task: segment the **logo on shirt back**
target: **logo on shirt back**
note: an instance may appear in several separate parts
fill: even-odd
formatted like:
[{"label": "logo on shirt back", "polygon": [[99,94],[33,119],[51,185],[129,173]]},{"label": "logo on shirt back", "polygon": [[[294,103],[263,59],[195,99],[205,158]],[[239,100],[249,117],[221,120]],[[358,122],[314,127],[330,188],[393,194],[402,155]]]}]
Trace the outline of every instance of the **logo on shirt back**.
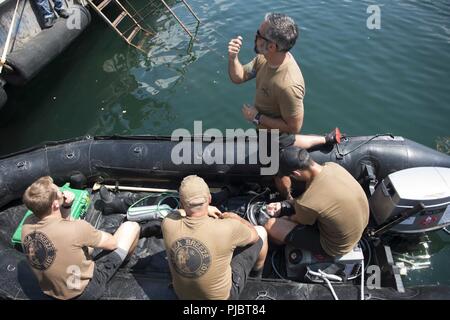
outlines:
[{"label": "logo on shirt back", "polygon": [[269,91],[269,89],[264,87],[262,87],[261,90],[266,97],[269,97],[270,96]]},{"label": "logo on shirt back", "polygon": [[177,273],[186,278],[198,278],[205,274],[211,265],[211,256],[207,247],[201,242],[192,238],[182,238],[175,241],[171,248],[170,255],[171,262]]},{"label": "logo on shirt back", "polygon": [[54,261],[56,257],[56,250],[54,245],[44,233],[40,232],[34,232],[27,235],[24,239],[23,243],[23,247],[29,261],[33,268],[40,270],[47,270],[51,266]]}]

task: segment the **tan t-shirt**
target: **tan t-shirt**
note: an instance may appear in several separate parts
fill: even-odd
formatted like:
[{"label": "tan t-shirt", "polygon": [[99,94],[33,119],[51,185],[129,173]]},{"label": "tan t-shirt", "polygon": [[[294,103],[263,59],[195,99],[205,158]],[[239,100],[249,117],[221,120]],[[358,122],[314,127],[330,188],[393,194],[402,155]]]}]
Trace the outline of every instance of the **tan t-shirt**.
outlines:
[{"label": "tan t-shirt", "polygon": [[364,230],[368,223],[369,215],[369,208],[367,198],[361,186],[344,168],[337,164],[329,162],[325,164],[323,169],[319,175],[315,177],[303,195],[295,201],[295,208],[296,214],[291,218],[300,224],[311,225],[317,222],[320,233],[320,241],[323,248],[329,255],[333,256],[342,255],[350,252],[360,239]]},{"label": "tan t-shirt", "polygon": [[275,68],[270,67],[263,55],[258,55],[249,63],[244,66],[245,76],[246,81],[256,77],[256,86],[255,107],[261,113],[270,117],[286,119],[303,113],[303,100],[305,93],[305,86],[303,76],[301,71],[293,56],[288,52],[288,58],[279,67]]},{"label": "tan t-shirt", "polygon": [[88,247],[95,247],[100,243],[102,234],[87,222],[83,220],[72,221],[66,220],[60,217],[53,217],[49,216],[41,220],[32,214],[24,223],[22,231],[22,245],[32,269],[36,276],[43,292],[48,295],[60,299],[68,299],[73,298],[81,294],[92,277],[95,265],[88,252]]},{"label": "tan t-shirt", "polygon": [[240,246],[244,246],[250,243],[252,237],[252,233],[248,226],[234,219],[215,219],[205,216],[199,218],[187,217],[181,217],[177,210],[167,216],[162,222],[162,230],[174,287],[177,296],[181,299],[223,300],[229,298],[232,281],[231,261],[234,249]]}]

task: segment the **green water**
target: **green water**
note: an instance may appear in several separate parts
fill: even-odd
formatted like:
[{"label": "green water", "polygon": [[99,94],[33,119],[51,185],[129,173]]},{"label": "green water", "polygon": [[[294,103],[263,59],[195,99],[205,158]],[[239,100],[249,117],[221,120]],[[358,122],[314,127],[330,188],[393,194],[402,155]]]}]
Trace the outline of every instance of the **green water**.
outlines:
[{"label": "green water", "polygon": [[[150,22],[158,32],[152,43],[148,57],[127,46],[97,18],[80,39],[25,87],[11,92],[8,104],[0,113],[1,155],[45,141],[62,139],[85,135],[132,134],[170,135],[175,128],[192,128],[194,120],[202,120],[204,128],[251,128],[241,115],[241,105],[253,101],[254,82],[238,86],[231,83],[227,75],[227,42],[238,34],[244,37],[244,46],[240,55],[242,62],[253,58],[253,37],[265,13],[271,11],[289,13],[298,23],[301,30],[300,39],[292,52],[301,66],[306,83],[305,119],[302,131],[306,133],[324,133],[337,126],[350,135],[368,135],[385,132],[407,137],[430,147],[448,151],[450,134],[450,0],[320,1],[315,0],[285,1],[189,0],[202,22],[197,31],[196,41],[192,44],[184,32],[166,12],[162,11]],[[450,283],[450,272],[447,267],[450,256],[450,236],[441,232],[433,235],[432,268],[409,272],[406,283]],[[381,30],[368,30],[366,23],[368,16],[367,7],[373,3],[381,6]],[[195,20],[178,4],[174,10],[195,30]]]}]

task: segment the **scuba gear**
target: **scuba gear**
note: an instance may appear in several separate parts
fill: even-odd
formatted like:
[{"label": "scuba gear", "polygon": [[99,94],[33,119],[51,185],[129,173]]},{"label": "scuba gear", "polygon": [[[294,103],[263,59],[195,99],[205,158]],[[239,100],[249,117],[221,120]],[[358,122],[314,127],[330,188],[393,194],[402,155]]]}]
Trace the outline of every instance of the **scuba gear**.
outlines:
[{"label": "scuba gear", "polygon": [[156,219],[162,219],[166,216],[171,212],[179,208],[180,204],[178,194],[156,193],[158,194],[152,194],[141,199],[134,203],[128,208],[127,213],[127,219],[130,221],[140,221]]},{"label": "scuba gear", "polygon": [[252,224],[256,226],[257,225],[264,226],[267,222],[272,216],[267,213],[267,209],[266,204],[265,202],[256,202],[252,204],[251,203],[248,207],[247,214],[248,219]]},{"label": "scuba gear", "polygon": [[117,213],[126,213],[128,209],[131,205],[143,197],[141,194],[135,194],[130,192],[126,192],[118,194],[111,193],[104,185],[99,189],[100,199],[95,204],[95,208],[100,211],[105,215]]}]

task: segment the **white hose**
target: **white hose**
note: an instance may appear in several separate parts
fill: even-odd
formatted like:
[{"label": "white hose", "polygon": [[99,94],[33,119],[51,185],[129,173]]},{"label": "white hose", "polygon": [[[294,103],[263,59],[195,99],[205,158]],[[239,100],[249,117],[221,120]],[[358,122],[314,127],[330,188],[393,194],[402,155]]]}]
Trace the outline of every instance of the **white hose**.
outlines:
[{"label": "white hose", "polygon": [[333,296],[335,300],[339,300],[339,299],[336,294],[332,286],[330,281],[325,277],[323,278],[325,282],[326,282],[329,287],[330,291],[331,291]]},{"label": "white hose", "polygon": [[364,260],[364,256],[361,263],[362,268],[360,269],[362,269],[361,276],[361,300],[365,300],[364,297],[364,287],[365,277]]},{"label": "white hose", "polygon": [[321,270],[319,268],[318,272],[312,271],[313,270],[308,270],[308,274],[309,273],[314,276],[318,277],[324,280],[327,284],[335,300],[339,300],[330,281],[330,280],[343,282],[342,281],[344,280],[342,278],[338,276],[325,273]]}]

